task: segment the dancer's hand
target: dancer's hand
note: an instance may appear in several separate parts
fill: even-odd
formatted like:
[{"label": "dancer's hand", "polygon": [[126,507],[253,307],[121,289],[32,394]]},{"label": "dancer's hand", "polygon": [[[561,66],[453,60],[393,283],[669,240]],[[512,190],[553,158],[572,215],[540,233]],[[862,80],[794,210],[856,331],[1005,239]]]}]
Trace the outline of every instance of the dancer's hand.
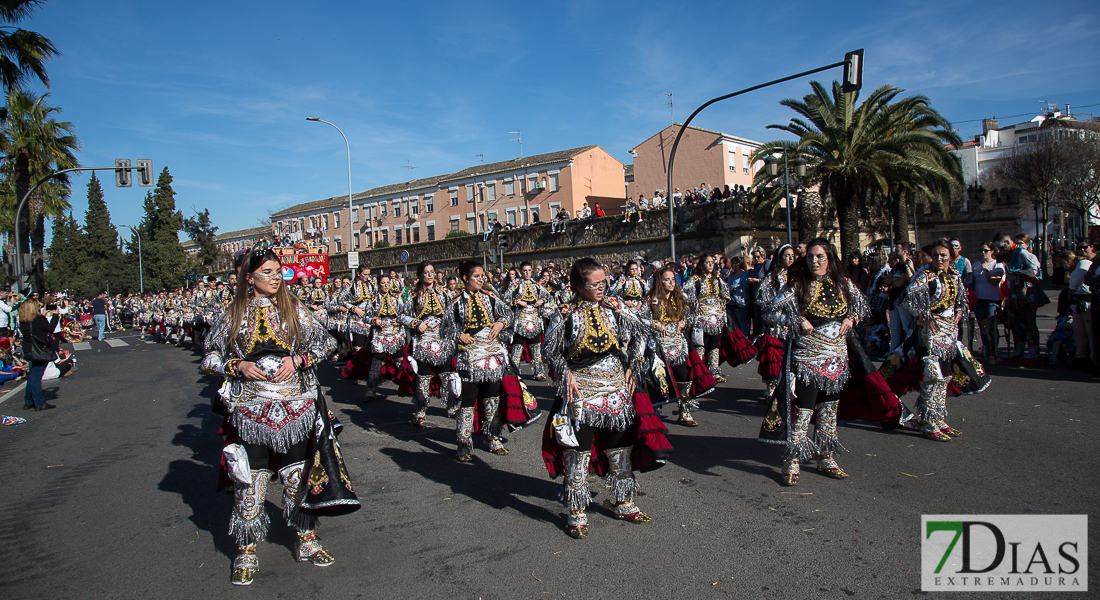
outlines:
[{"label": "dancer's hand", "polygon": [[294,373],[296,371],[293,357],[287,356],[282,359],[282,364],[280,368],[271,379],[275,382],[283,382],[290,378]]},{"label": "dancer's hand", "polygon": [[238,370],[242,376],[252,380],[265,381],[269,379],[264,372],[256,366],[255,362],[243,361],[238,365]]},{"label": "dancer's hand", "polygon": [[840,335],[844,336],[851,330],[853,326],[853,322],[850,317],[843,319],[842,326],[840,331]]},{"label": "dancer's hand", "polygon": [[464,345],[468,345],[472,343],[474,338],[470,334],[466,333],[462,333],[459,337],[459,341]]},{"label": "dancer's hand", "polygon": [[419,326],[418,325],[418,330],[422,333],[426,331],[428,328],[428,324],[425,320],[425,322],[421,322]]},{"label": "dancer's hand", "polygon": [[579,385],[571,371],[568,375],[566,390],[566,398],[565,398],[567,405],[572,404],[580,398],[580,390]]},{"label": "dancer's hand", "polygon": [[800,326],[802,333],[806,334],[811,333],[814,329],[813,325],[804,317],[802,317],[800,322]]},{"label": "dancer's hand", "polygon": [[498,322],[494,323],[491,329],[490,334],[490,339],[495,339],[504,328],[504,323],[498,321]]}]

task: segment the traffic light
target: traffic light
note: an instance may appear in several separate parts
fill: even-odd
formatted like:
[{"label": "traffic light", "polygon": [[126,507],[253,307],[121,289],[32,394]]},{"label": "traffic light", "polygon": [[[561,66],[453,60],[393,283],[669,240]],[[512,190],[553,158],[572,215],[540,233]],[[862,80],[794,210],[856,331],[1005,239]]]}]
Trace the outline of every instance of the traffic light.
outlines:
[{"label": "traffic light", "polygon": [[864,56],[864,49],[856,50],[845,54],[842,90],[845,93],[860,91],[863,84]]},{"label": "traffic light", "polygon": [[497,247],[502,251],[508,248],[509,244],[507,235],[503,233],[499,233],[497,237]]},{"label": "traffic light", "polygon": [[136,161],[137,167],[137,175],[138,185],[141,187],[150,187],[154,186],[154,177],[152,165],[152,161],[149,159],[139,159]]},{"label": "traffic light", "polygon": [[130,170],[131,166],[131,161],[128,159],[115,159],[116,187],[131,187],[132,183]]}]

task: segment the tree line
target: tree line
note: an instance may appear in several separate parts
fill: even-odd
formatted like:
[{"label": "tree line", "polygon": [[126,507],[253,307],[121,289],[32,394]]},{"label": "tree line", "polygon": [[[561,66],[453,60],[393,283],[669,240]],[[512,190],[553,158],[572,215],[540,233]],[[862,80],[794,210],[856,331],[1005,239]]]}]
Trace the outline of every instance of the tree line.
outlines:
[{"label": "tree line", "polygon": [[[34,190],[15,223],[18,205],[36,182],[57,171],[80,166],[76,156],[82,148],[73,123],[61,119],[62,108],[50,104],[50,94],[35,95],[26,85],[36,81],[49,89],[49,78],[45,63],[59,54],[53,43],[40,34],[19,28],[17,24],[30,16],[46,0],[6,0],[0,3],[0,80],[6,99],[0,110],[0,230],[9,239],[3,248],[5,263],[13,268],[16,237],[23,255],[32,257],[34,277],[30,287],[40,292],[67,292],[86,297],[105,290],[122,293],[171,289],[185,285],[189,274],[216,260],[218,251],[213,239],[216,229],[210,221],[207,209],[186,220],[177,209],[169,168],[161,170],[155,189],[145,196],[141,223],[122,237],[111,222],[100,181],[94,174],[87,186],[88,207],[82,224],[72,215],[70,178],[66,175],[53,178]],[[186,255],[177,236],[182,229],[198,242],[200,250],[193,258]],[[52,221],[52,238],[48,252],[45,247],[47,218]]]}]

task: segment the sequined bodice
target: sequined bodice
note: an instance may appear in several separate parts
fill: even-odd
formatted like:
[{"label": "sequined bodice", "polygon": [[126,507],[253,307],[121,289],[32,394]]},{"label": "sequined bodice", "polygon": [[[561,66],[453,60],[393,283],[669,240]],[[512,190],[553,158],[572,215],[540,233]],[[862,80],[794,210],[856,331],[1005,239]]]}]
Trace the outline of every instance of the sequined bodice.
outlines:
[{"label": "sequined bodice", "polygon": [[805,316],[810,317],[838,319],[848,315],[848,305],[844,298],[833,281],[825,278],[814,281],[810,302],[801,313]]},{"label": "sequined bodice", "polygon": [[586,302],[582,304],[580,313],[574,313],[573,319],[584,318],[584,330],[574,348],[569,354],[570,360],[586,356],[602,354],[611,350],[619,350],[618,340],[607,321],[607,316],[600,304],[593,302]]}]

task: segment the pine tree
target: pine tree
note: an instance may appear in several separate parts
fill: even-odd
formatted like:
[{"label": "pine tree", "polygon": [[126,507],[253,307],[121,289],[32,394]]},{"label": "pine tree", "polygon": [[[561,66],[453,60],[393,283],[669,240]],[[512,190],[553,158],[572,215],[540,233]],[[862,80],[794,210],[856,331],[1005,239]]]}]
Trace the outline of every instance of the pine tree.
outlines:
[{"label": "pine tree", "polygon": [[142,222],[142,229],[149,239],[142,238],[145,276],[145,290],[150,291],[179,288],[183,285],[186,271],[186,254],[179,242],[178,233],[184,223],[182,215],[175,207],[175,193],[171,186],[173,178],[165,166],[158,179],[157,185],[152,194],[146,197],[144,204],[146,213]]},{"label": "pine tree", "polygon": [[52,229],[52,239],[48,251],[47,269],[45,276],[48,291],[56,292],[68,290],[76,292],[74,288],[79,287],[77,279],[80,266],[85,260],[84,246],[81,239],[82,233],[77,222],[71,213],[59,215],[54,221]]},{"label": "pine tree", "polygon": [[100,182],[94,172],[88,184],[88,190],[87,194],[88,206],[85,216],[84,230],[85,236],[85,249],[91,260],[97,262],[104,263],[109,260],[113,263],[119,258],[118,243],[118,232],[111,222],[109,213]]}]

